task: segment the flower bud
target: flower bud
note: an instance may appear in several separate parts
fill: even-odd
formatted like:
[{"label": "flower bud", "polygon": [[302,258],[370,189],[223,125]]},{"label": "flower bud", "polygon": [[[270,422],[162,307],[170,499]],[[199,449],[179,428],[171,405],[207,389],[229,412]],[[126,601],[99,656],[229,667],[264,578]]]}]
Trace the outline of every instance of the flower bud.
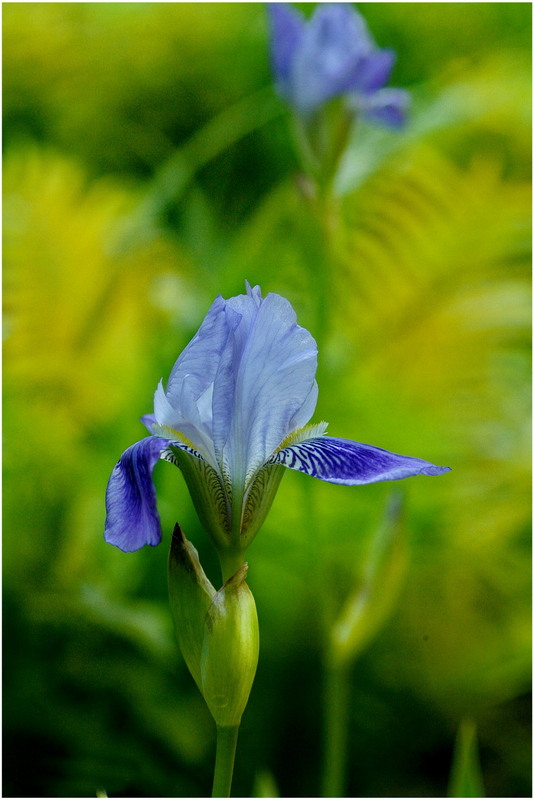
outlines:
[{"label": "flower bud", "polygon": [[201,567],[196,549],[185,537],[177,523],[173,532],[168,565],[168,582],[170,605],[177,638],[184,659],[196,683],[202,692],[200,662],[207,613],[216,592]]},{"label": "flower bud", "polygon": [[204,698],[218,726],[233,727],[238,725],[247,703],[257,667],[259,648],[258,622],[254,598],[245,581],[248,565],[244,563],[217,593],[200,566],[197,552],[176,524],[170,548],[168,574],[170,603],[177,637],[184,659]]},{"label": "flower bud", "polygon": [[259,651],[259,632],[255,601],[245,581],[249,564],[243,564],[214,596],[206,616],[205,630],[201,656],[201,686],[202,692],[218,727],[231,727],[239,725],[242,714],[246,706],[255,675]]}]

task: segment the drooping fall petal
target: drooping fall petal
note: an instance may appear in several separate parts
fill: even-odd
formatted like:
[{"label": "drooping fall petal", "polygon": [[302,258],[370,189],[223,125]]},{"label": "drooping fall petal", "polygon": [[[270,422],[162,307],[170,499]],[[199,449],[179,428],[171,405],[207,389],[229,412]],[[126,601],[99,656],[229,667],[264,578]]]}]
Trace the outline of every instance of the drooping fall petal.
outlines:
[{"label": "drooping fall petal", "polygon": [[351,485],[361,485],[375,482],[394,480],[420,475],[436,476],[448,472],[450,468],[436,466],[425,460],[413,457],[400,455],[377,447],[348,440],[325,436],[311,439],[286,447],[275,454],[270,461],[332,483]]}]

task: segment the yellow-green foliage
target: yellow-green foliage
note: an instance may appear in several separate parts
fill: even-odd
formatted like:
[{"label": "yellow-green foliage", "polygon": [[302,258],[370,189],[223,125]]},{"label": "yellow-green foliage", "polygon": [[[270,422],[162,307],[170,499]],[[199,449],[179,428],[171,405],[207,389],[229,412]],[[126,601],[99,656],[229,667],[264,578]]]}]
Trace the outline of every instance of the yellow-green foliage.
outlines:
[{"label": "yellow-green foliage", "polygon": [[[530,750],[523,701],[530,684],[530,78],[527,4],[362,4],[381,44],[399,49],[396,84],[413,83],[413,117],[402,134],[357,127],[338,176],[336,197],[321,210],[292,153],[289,121],[269,91],[264,13],[260,4],[51,4],[4,5],[4,551],[8,792],[51,796],[207,794],[211,778],[211,719],[175,648],[166,593],[166,549],[176,520],[195,544],[210,580],[220,586],[218,571],[178,470],[162,463],[155,471],[165,544],[126,556],[103,543],[104,493],[110,471],[123,450],[145,434],[138,417],[152,410],[153,391],[198,326],[215,294],[240,293],[246,280],[287,296],[320,343],[319,400],[315,421],[329,420],[329,432],[451,466],[448,476],[403,482],[402,559],[370,574],[367,558],[393,486],[338,487],[288,472],[262,530],[249,551],[248,583],[256,597],[262,642],[257,678],[243,722],[237,791],[246,797],[261,774],[272,776],[281,796],[313,796],[320,784],[322,662],[334,624],[364,609],[363,653],[355,627],[350,723],[351,793],[370,796],[444,795],[456,729],[466,717],[476,722],[484,784],[488,795],[528,795]],[[379,579],[394,569],[395,581],[381,595]],[[38,759],[31,776],[25,773],[29,749]],[[369,585],[380,613],[366,606]]]}]

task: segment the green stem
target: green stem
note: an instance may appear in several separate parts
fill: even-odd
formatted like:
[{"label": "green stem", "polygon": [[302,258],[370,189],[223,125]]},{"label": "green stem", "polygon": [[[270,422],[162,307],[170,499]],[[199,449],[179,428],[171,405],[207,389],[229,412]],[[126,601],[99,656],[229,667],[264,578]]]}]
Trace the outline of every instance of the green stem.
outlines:
[{"label": "green stem", "polygon": [[318,382],[323,375],[323,382],[327,377],[325,370],[325,348],[329,337],[332,312],[334,301],[333,294],[337,279],[337,239],[340,225],[339,216],[339,205],[334,197],[326,191],[320,193],[315,200],[312,210],[316,227],[318,251],[316,267],[313,273],[313,287],[316,300],[316,315],[314,331],[314,335],[317,342],[319,353],[323,352],[323,358],[319,359]]},{"label": "green stem", "polygon": [[326,667],[325,684],[325,760],[323,780],[323,797],[344,797],[345,793],[348,735],[348,718],[350,679],[350,674],[348,664],[330,663]]},{"label": "green stem", "polygon": [[243,551],[239,550],[219,550],[219,558],[221,566],[221,570],[223,583],[226,583],[227,580],[234,575],[244,562]]},{"label": "green stem", "polygon": [[230,541],[226,547],[222,548],[218,548],[223,584],[240,568],[244,561],[244,552],[241,541],[241,527],[242,515],[241,511],[243,503],[243,491],[233,487],[232,498],[232,513],[231,520]]},{"label": "green stem", "polygon": [[223,727],[217,726],[217,738],[215,768],[212,797],[230,797],[233,771],[239,726],[231,727]]}]

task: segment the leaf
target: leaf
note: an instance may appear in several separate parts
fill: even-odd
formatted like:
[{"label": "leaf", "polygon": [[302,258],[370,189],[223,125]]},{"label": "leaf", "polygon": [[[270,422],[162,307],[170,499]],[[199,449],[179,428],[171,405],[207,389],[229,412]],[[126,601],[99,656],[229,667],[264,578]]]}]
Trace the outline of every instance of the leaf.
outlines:
[{"label": "leaf", "polygon": [[372,539],[370,550],[365,563],[362,583],[347,599],[331,630],[330,647],[330,656],[335,663],[349,663],[356,658],[385,622],[392,610],[398,595],[401,583],[406,571],[408,553],[406,537],[406,528],[402,515],[402,502],[400,493],[392,493],[381,525]]}]

